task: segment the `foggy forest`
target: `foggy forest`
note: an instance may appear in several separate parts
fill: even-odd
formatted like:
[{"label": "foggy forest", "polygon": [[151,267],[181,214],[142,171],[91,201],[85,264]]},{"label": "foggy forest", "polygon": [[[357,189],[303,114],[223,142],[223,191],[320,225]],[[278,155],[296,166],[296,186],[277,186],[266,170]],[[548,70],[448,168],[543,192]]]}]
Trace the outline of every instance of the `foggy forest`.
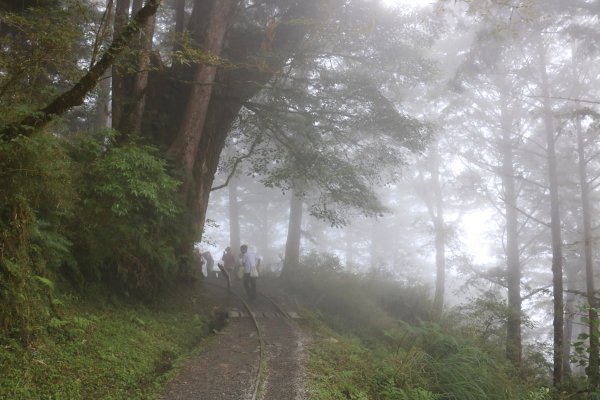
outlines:
[{"label": "foggy forest", "polygon": [[600,240],[600,0],[0,0],[0,399],[486,400],[600,399]]}]

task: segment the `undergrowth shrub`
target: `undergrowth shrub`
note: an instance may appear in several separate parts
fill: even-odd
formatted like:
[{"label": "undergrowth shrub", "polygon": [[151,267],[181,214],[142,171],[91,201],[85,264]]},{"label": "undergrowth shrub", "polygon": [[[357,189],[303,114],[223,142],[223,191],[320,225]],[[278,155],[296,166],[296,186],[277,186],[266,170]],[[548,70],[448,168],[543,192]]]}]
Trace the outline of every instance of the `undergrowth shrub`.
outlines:
[{"label": "undergrowth shrub", "polygon": [[404,358],[397,354],[387,354],[381,349],[369,349],[358,339],[346,336],[331,337],[312,347],[309,362],[309,386],[311,393],[311,399],[320,400],[370,399],[387,400],[432,400],[444,398],[424,388],[427,382],[423,367],[427,361],[428,356],[421,352],[414,352],[412,358]]},{"label": "undergrowth shrub", "polygon": [[312,347],[309,365],[309,383],[315,400],[324,399],[378,399],[392,400],[405,399],[414,400],[427,399],[460,400],[521,400],[529,398],[541,398],[547,391],[532,389],[517,377],[512,366],[503,360],[497,359],[478,348],[445,332],[436,324],[424,323],[416,326],[400,322],[393,330],[386,332],[387,339],[383,341],[370,340],[366,342],[348,334],[327,333],[325,338]]},{"label": "undergrowth shrub", "polygon": [[419,321],[427,318],[429,301],[425,296],[426,292],[405,286],[398,282],[388,281],[381,279],[370,279],[354,274],[344,272],[338,257],[327,254],[309,253],[301,262],[302,268],[295,272],[292,279],[288,283],[296,296],[302,299],[304,303],[325,315],[324,320],[334,328],[341,331],[348,330],[365,338],[371,335],[381,335],[384,330],[393,324],[391,317],[403,319],[409,321]]},{"label": "undergrowth shrub", "polygon": [[150,146],[136,145],[114,146],[114,133],[109,131],[94,137],[82,136],[73,142],[71,151],[81,168],[77,177],[80,199],[77,209],[77,218],[72,222],[70,230],[78,263],[78,270],[69,272],[73,280],[83,285],[87,282],[102,282],[119,292],[140,297],[151,297],[162,287],[169,283],[177,273],[180,260],[176,253],[179,243],[186,235],[182,209],[178,202],[178,182],[168,174],[166,161],[158,156],[156,150]]},{"label": "undergrowth shrub", "polygon": [[55,269],[61,264],[73,262],[70,252],[70,242],[63,234],[64,220],[71,215],[75,197],[71,184],[72,169],[70,161],[57,140],[51,136],[36,135],[31,137],[19,137],[9,142],[0,142],[0,332],[27,342],[48,318]]},{"label": "undergrowth shrub", "polygon": [[371,298],[386,314],[393,318],[408,322],[417,322],[429,319],[431,312],[431,302],[427,295],[429,291],[424,285],[417,283],[411,286],[401,284],[384,276],[368,276],[362,279],[362,287],[367,297]]},{"label": "undergrowth shrub", "polygon": [[294,292],[308,306],[323,315],[321,319],[338,331],[350,331],[367,336],[376,333],[376,328],[386,324],[387,320],[384,313],[378,308],[373,300],[367,298],[361,290],[360,282],[350,275],[312,271],[295,276],[292,284]]},{"label": "undergrowth shrub", "polygon": [[303,269],[297,271],[289,284],[293,291],[327,327],[321,336],[328,336],[312,348],[309,368],[313,399],[344,399],[427,400],[431,399],[456,400],[521,400],[541,393],[519,378],[518,372],[502,355],[479,346],[480,342],[467,335],[461,335],[461,330],[452,330],[428,321],[430,303],[422,287],[409,288],[397,283],[367,276],[358,276],[342,272],[337,259],[331,256],[311,254],[304,260]]},{"label": "undergrowth shrub", "polygon": [[43,330],[52,316],[52,293],[55,285],[69,282],[82,291],[96,284],[105,291],[149,299],[171,283],[178,272],[183,259],[176,250],[182,248],[180,241],[188,239],[187,223],[179,205],[178,182],[169,175],[166,161],[158,156],[153,147],[136,144],[115,146],[113,132],[108,131],[95,135],[88,134],[71,137],[69,141],[59,137],[46,134],[19,137],[9,142],[0,142],[0,336],[16,337],[22,342],[29,342],[37,331]]},{"label": "undergrowth shrub", "polygon": [[[510,312],[504,298],[495,292],[485,292],[481,297],[472,299],[459,307],[455,307],[447,312],[442,323],[446,330],[457,336],[466,338],[477,346],[498,359],[504,358],[505,354],[506,332],[506,321]],[[522,353],[522,362],[516,374],[525,379],[532,385],[541,386],[551,386],[552,371],[553,367],[551,362],[552,346],[541,343],[524,343]],[[522,326],[530,329],[534,327],[533,323],[527,316],[522,315]]]},{"label": "undergrowth shrub", "polygon": [[470,343],[449,333],[436,324],[423,322],[417,325],[404,323],[400,323],[392,330],[387,332],[386,346],[396,349],[396,354],[412,359],[415,353],[423,352],[427,357],[421,357],[422,365],[422,372],[427,381],[426,387],[433,392],[442,394],[448,399],[472,400],[479,399],[518,399],[521,394],[521,386],[515,378],[513,368],[503,359],[499,359]]},{"label": "undergrowth shrub", "polygon": [[[20,137],[7,141],[4,137],[0,143],[0,340],[5,336],[27,343],[44,327],[52,310],[52,293],[58,267],[62,265],[74,265],[69,238],[64,233],[65,223],[71,216],[76,199],[76,191],[73,187],[73,166],[60,138],[45,131]],[[2,71],[0,75],[0,127],[5,127],[32,115],[81,77],[82,65],[81,60],[88,58],[85,49],[87,29],[96,29],[90,21],[96,11],[93,6],[84,2],[37,1],[33,2],[3,2],[1,6],[0,64]]]}]

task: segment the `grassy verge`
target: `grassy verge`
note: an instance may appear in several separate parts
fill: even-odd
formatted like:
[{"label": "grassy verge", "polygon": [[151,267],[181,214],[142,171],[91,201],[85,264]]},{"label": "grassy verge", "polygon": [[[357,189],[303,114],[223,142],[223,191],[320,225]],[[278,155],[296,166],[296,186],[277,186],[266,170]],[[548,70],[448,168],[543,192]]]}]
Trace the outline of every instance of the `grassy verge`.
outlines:
[{"label": "grassy verge", "polygon": [[[419,327],[400,324],[397,330],[386,332],[387,340],[373,338],[367,343],[363,339],[349,333],[341,334],[322,326],[317,329],[317,340],[310,346],[307,367],[308,388],[312,400],[472,400],[548,400],[552,397],[548,388],[531,386],[515,377],[511,367],[491,357],[482,350],[441,331],[437,326],[425,324]],[[313,331],[320,322],[313,320],[307,323]]]},{"label": "grassy verge", "polygon": [[313,269],[298,275],[290,285],[289,295],[298,297],[299,303],[307,306],[305,326],[315,333],[317,339],[310,347],[307,368],[308,383],[311,400],[515,400],[546,400],[552,397],[547,389],[522,379],[518,370],[497,354],[502,353],[478,346],[477,342],[455,330],[427,321],[427,308],[419,305],[428,302],[421,291],[392,282]]},{"label": "grassy verge", "polygon": [[166,379],[176,359],[189,351],[208,335],[208,318],[197,291],[187,289],[151,308],[114,303],[110,305],[99,305],[98,301],[89,301],[70,295],[57,296],[55,303],[57,311],[48,328],[40,331],[35,341],[26,347],[6,339],[0,340],[0,399],[152,399]]},{"label": "grassy verge", "polygon": [[[424,360],[419,358],[419,354],[404,355],[381,344],[376,348],[364,344],[361,339],[351,335],[340,335],[323,326],[316,328],[318,340],[310,347],[307,368],[308,383],[311,399],[316,400],[376,399],[387,400],[431,400],[443,398],[425,389],[427,383],[424,377]],[[313,321],[308,324],[313,328],[320,323]]]}]

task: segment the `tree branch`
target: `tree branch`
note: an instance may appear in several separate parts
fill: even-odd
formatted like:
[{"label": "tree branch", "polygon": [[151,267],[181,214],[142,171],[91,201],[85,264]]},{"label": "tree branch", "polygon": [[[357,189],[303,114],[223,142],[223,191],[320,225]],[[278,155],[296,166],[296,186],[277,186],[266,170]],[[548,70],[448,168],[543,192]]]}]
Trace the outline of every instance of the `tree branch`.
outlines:
[{"label": "tree branch", "polygon": [[231,179],[235,173],[238,165],[243,160],[250,157],[252,155],[255,148],[260,141],[261,135],[257,135],[250,148],[247,154],[244,155],[237,158],[234,163],[232,169],[228,175],[224,183],[220,185],[211,188],[210,191],[218,190],[228,186]]},{"label": "tree branch", "polygon": [[546,286],[539,288],[536,289],[530,292],[526,295],[521,297],[521,301],[527,300],[528,299],[532,297],[536,294],[540,292],[544,291],[552,287],[552,285],[546,285]]},{"label": "tree branch", "polygon": [[[548,99],[559,100],[563,100],[577,102],[581,103],[596,104],[600,104],[600,101],[589,100],[585,99],[580,99],[568,97],[553,96],[549,96]],[[543,96],[531,95],[527,95],[526,97],[533,98],[546,98]]]},{"label": "tree branch", "polygon": [[62,115],[71,108],[82,104],[86,95],[94,88],[104,73],[112,64],[116,58],[125,48],[128,41],[145,26],[146,22],[154,15],[161,4],[161,0],[149,0],[146,4],[133,18],[114,40],[97,63],[90,67],[88,71],[71,89],[59,96],[47,106],[31,114],[16,124],[11,124],[0,129],[0,138],[5,141],[9,141],[21,135],[27,136],[44,127],[56,117]]}]

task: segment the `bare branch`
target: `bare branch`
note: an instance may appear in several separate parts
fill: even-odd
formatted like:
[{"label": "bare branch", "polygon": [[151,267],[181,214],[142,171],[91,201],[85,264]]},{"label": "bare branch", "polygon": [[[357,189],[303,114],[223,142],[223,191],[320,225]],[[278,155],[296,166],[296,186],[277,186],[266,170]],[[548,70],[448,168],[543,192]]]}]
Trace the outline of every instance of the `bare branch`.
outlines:
[{"label": "bare branch", "polygon": [[244,156],[237,157],[233,165],[232,169],[228,175],[224,183],[220,185],[211,188],[210,191],[221,189],[228,186],[229,183],[236,171],[237,167],[241,161],[250,157],[253,153],[255,148],[260,141],[262,135],[257,135],[251,146],[249,150]]}]

